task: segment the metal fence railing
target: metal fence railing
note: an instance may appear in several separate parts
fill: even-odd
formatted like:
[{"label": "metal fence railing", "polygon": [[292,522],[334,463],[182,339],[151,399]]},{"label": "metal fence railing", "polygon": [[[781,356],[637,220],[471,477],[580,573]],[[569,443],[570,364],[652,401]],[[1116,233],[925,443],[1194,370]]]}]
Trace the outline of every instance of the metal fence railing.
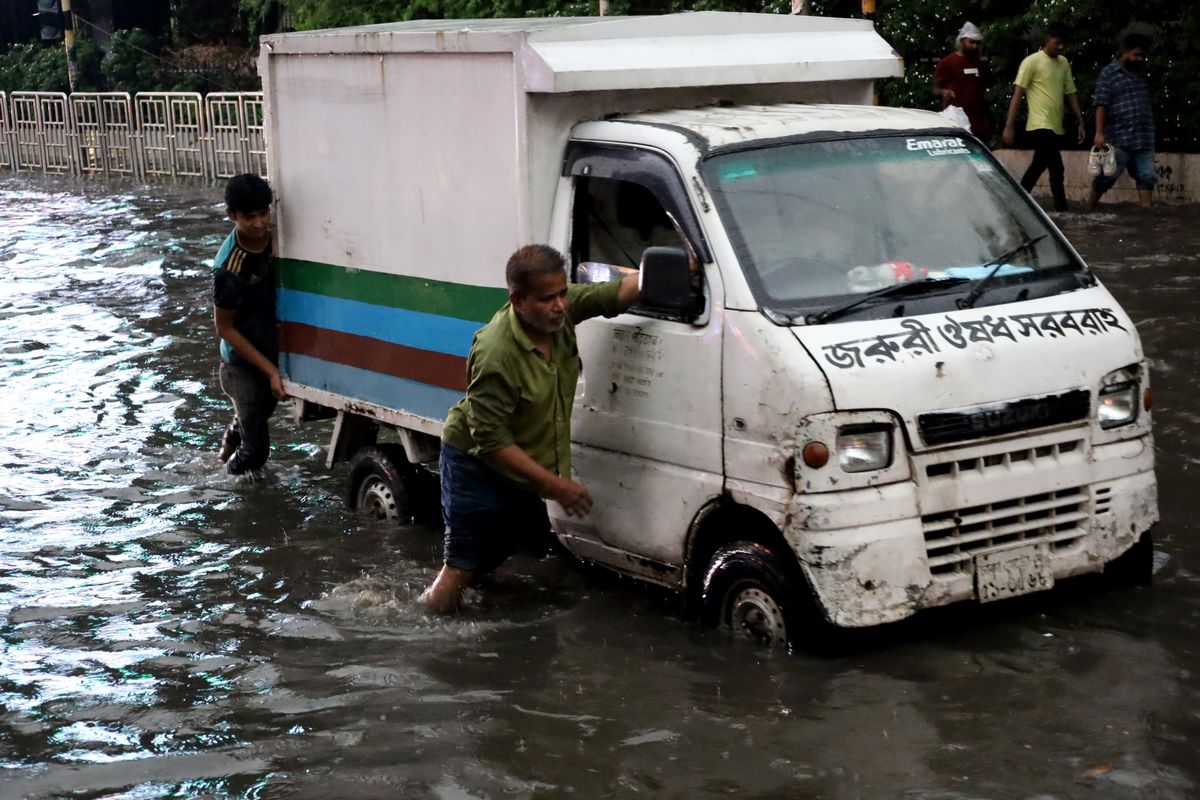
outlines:
[{"label": "metal fence railing", "polygon": [[245,172],[266,174],[266,151],[263,124],[263,102],[261,92],[214,92],[203,98],[197,93],[180,92],[122,93],[92,93],[0,92],[0,168],[26,172],[73,174],[223,178]]},{"label": "metal fence railing", "polygon": [[263,129],[263,102],[261,93],[253,92],[209,93],[205,99],[206,106],[205,115],[211,140],[213,172],[214,177],[223,178],[242,173],[249,172],[266,175],[266,150]]}]

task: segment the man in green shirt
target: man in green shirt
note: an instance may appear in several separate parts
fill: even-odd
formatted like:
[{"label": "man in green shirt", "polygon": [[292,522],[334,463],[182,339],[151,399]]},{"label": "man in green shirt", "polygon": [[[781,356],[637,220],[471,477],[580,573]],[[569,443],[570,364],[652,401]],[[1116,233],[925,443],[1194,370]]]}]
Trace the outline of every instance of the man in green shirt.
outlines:
[{"label": "man in green shirt", "polygon": [[582,367],[576,342],[575,324],[596,316],[613,317],[632,306],[640,296],[637,273],[602,284],[567,284],[563,255],[547,245],[528,245],[514,252],[505,269],[510,301],[475,335],[468,358],[468,385],[465,397],[449,411],[443,430],[440,464],[444,538],[444,566],[422,598],[431,612],[448,613],[458,608],[463,592],[479,575],[493,570],[512,554],[520,538],[550,530],[543,498],[557,501],[570,516],[588,514],[593,503],[585,487],[570,477],[570,422],[576,384]]},{"label": "man in green shirt", "polygon": [[1048,26],[1042,49],[1022,60],[1014,84],[1014,90],[1002,136],[1004,143],[1011,146],[1015,140],[1015,121],[1023,97],[1027,100],[1027,138],[1034,150],[1033,158],[1021,181],[1026,191],[1031,192],[1043,172],[1048,168],[1055,211],[1067,211],[1064,181],[1064,167],[1060,152],[1061,138],[1064,134],[1063,118],[1064,98],[1070,106],[1078,125],[1078,142],[1084,142],[1085,130],[1083,117],[1069,63],[1062,54],[1066,49],[1068,34],[1067,27],[1059,22]]}]

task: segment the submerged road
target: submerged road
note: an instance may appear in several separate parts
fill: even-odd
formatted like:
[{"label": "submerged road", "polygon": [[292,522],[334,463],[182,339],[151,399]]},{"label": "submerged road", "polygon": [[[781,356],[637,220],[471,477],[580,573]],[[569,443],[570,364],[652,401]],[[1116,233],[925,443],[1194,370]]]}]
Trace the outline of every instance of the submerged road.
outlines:
[{"label": "submerged road", "polygon": [[214,451],[228,409],[216,383],[208,265],[227,229],[215,187],[116,185],[58,178],[0,176],[0,798],[75,797],[700,798],[902,798],[912,800],[1195,798],[1200,795],[1200,525],[1193,510],[1200,461],[1200,324],[1194,312],[1200,285],[1200,229],[1195,208],[1116,209],[1055,219],[1136,321],[1152,363],[1161,512],[1154,586],[1115,590],[1087,578],[1014,602],[937,613],[870,635],[834,657],[787,655],[732,642],[682,621],[670,599],[557,559],[516,558],[461,619],[430,619],[413,602],[439,565],[439,533],[429,528],[393,529],[346,512],[340,501],[344,471],[323,469],[324,425],[299,428],[277,413],[274,457],[261,481],[238,481],[225,475]]}]

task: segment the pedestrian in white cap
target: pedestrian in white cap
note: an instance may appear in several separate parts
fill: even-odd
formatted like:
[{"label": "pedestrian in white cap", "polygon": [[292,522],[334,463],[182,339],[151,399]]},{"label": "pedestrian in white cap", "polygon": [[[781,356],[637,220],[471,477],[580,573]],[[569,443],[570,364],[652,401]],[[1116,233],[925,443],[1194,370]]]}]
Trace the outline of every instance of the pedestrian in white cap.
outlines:
[{"label": "pedestrian in white cap", "polygon": [[936,67],[933,80],[933,94],[941,99],[943,109],[953,105],[964,109],[970,124],[971,132],[986,143],[990,142],[994,129],[992,118],[984,97],[984,92],[991,82],[981,59],[980,47],[983,37],[979,28],[969,21],[964,23],[958,33],[956,50],[943,58]]}]

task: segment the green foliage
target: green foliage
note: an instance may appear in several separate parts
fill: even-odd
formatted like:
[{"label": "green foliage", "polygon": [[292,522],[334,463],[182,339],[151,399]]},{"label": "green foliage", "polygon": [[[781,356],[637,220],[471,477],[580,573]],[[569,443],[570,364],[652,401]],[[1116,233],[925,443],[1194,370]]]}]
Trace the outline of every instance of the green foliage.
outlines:
[{"label": "green foliage", "polygon": [[[32,43],[15,45],[0,56],[0,92],[28,91],[68,92],[70,88],[68,79],[66,54],[62,42],[48,44]],[[100,88],[100,53],[88,40],[81,40],[76,43],[77,91],[91,91]]]},{"label": "green foliage", "polygon": [[202,75],[194,73],[186,73],[178,77],[180,78],[167,90],[174,92],[192,92],[205,93],[215,88]]},{"label": "green foliage", "polygon": [[176,44],[183,46],[199,43],[223,42],[233,40],[243,41],[238,0],[171,0],[171,10]]},{"label": "green foliage", "polygon": [[141,91],[162,91],[162,61],[155,57],[162,47],[154,36],[141,29],[115,31],[110,41],[110,51],[101,64],[101,69],[111,90],[133,93]]},{"label": "green foliage", "polygon": [[76,84],[76,91],[98,91],[103,89],[105,83],[101,67],[104,54],[88,39],[84,38],[77,42],[75,57],[77,67]]},{"label": "green foliage", "polygon": [[264,33],[271,32],[267,22],[279,11],[280,3],[276,0],[239,0],[238,6],[251,40]]},{"label": "green foliage", "polygon": [[62,91],[67,82],[66,65],[61,44],[45,46],[33,43],[13,45],[0,59],[0,89],[7,92],[20,91]]}]

